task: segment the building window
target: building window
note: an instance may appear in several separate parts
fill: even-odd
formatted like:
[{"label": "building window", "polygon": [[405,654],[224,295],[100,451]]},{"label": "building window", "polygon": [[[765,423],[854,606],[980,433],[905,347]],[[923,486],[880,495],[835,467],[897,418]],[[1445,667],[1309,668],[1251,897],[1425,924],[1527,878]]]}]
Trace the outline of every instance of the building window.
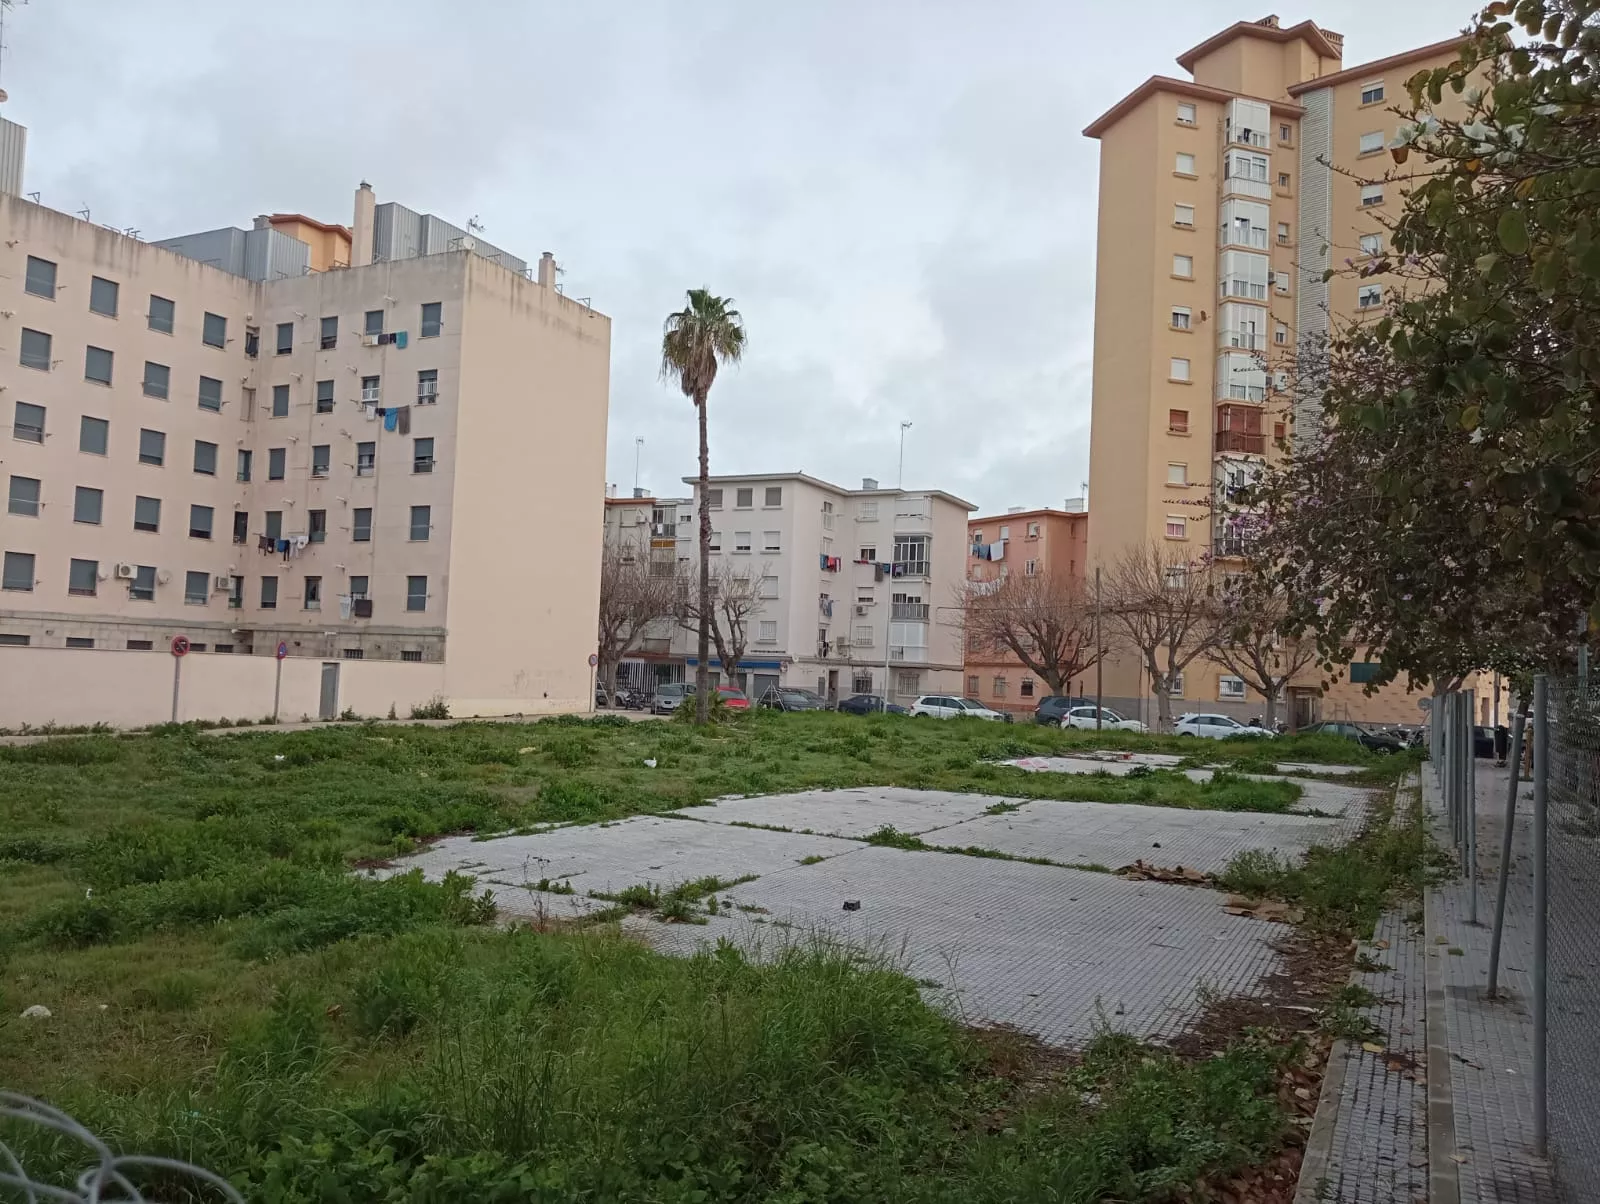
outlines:
[{"label": "building window", "polygon": [[1360,104],[1365,105],[1376,104],[1382,102],[1385,96],[1384,85],[1382,81],[1374,81],[1362,85]]},{"label": "building window", "polygon": [[422,575],[407,576],[407,585],[406,608],[407,612],[421,612],[427,610],[427,577]]},{"label": "building window", "polygon": [[20,339],[20,365],[48,372],[52,367],[52,337],[49,333],[23,328]]},{"label": "building window", "polygon": [[709,544],[709,551],[713,553],[720,553],[721,549],[721,532],[714,530],[710,533]]},{"label": "building window", "polygon": [[1362,207],[1371,207],[1381,205],[1384,200],[1383,185],[1381,183],[1363,185],[1360,190],[1360,203]]},{"label": "building window", "polygon": [[[125,644],[126,650],[133,650],[152,651],[154,647],[153,641],[144,639],[128,639]],[[129,593],[132,594],[132,588]]]},{"label": "building window", "polygon": [[1279,141],[1286,144],[1291,143],[1293,134],[1292,125],[1287,123],[1280,123],[1278,133]]},{"label": "building window", "polygon": [[256,359],[259,353],[260,335],[259,326],[246,325],[245,330],[245,345],[244,350],[247,358]]},{"label": "building window", "polygon": [[760,620],[758,626],[757,643],[770,644],[777,642],[777,622],[773,620]]},{"label": "building window", "polygon": [[428,541],[430,537],[431,523],[431,506],[423,505],[415,505],[410,508],[409,539],[415,542]]},{"label": "building window", "polygon": [[363,404],[377,404],[381,399],[381,377],[376,375],[361,377],[361,399]]},{"label": "building window", "polygon": [[1193,153],[1180,152],[1176,154],[1174,172],[1181,175],[1195,175],[1196,162]]},{"label": "building window", "polygon": [[1382,306],[1382,286],[1375,284],[1362,285],[1358,291],[1358,308],[1363,310]]},{"label": "building window", "polygon": [[1037,560],[1030,559],[1025,562],[1025,576],[1034,576],[1037,572]]},{"label": "building window", "polygon": [[103,490],[94,487],[77,486],[75,490],[73,522],[91,525],[101,525],[103,516]]},{"label": "building window", "polygon": [[1169,433],[1187,434],[1189,429],[1189,411],[1182,409],[1169,409]]},{"label": "building window", "polygon": [[216,476],[217,464],[218,445],[212,442],[196,440],[194,445],[193,462],[193,471],[198,474]]},{"label": "building window", "polygon": [[420,337],[424,338],[439,337],[442,331],[442,302],[422,303],[420,317]]},{"label": "building window", "polygon": [[1377,233],[1368,233],[1360,236],[1359,243],[1360,253],[1367,257],[1376,257],[1382,254],[1382,235]]},{"label": "building window", "polygon": [[40,502],[40,480],[33,478],[14,475],[10,477],[8,497],[8,513],[28,517],[38,517]]},{"label": "building window", "polygon": [[159,531],[161,501],[157,498],[136,495],[134,513],[134,529],[153,533]]},{"label": "building window", "polygon": [[303,583],[303,610],[320,610],[321,576],[306,576]]},{"label": "building window", "polygon": [[96,276],[91,276],[89,307],[91,312],[115,318],[118,314],[119,286],[116,282]]},{"label": "building window", "polygon": [[1223,675],[1218,678],[1218,696],[1220,700],[1228,700],[1243,701],[1246,695],[1246,689],[1244,680],[1235,676]]},{"label": "building window", "polygon": [[1007,692],[1007,678],[1002,674],[997,674],[992,678],[993,696],[998,699],[1006,697]]},{"label": "building window", "polygon": [[738,488],[736,491],[736,496],[735,509],[748,509],[753,507],[753,488]]},{"label": "building window", "polygon": [[[135,569],[135,574],[130,583],[128,591],[129,597],[134,600],[153,601],[155,596],[156,578],[156,567],[149,565],[138,565]],[[150,644],[146,641],[144,647],[149,648]]]},{"label": "building window", "polygon": [[1167,515],[1165,522],[1164,534],[1167,539],[1186,539],[1186,519],[1182,516]]},{"label": "building window", "polygon": [[764,501],[764,505],[769,508],[781,507],[782,503],[782,488],[777,486],[771,486],[765,488]]},{"label": "building window", "polygon": [[75,596],[95,596],[97,592],[99,565],[97,560],[70,559],[69,566],[68,594]]},{"label": "building window", "polygon": [[227,340],[226,334],[227,322],[225,317],[213,313],[205,312],[203,318],[202,342],[206,345],[217,348],[224,348]]},{"label": "building window", "polygon": [[381,335],[384,331],[385,310],[380,309],[365,311],[364,317],[363,333],[368,336]]},{"label": "building window", "polygon": [[184,601],[186,605],[205,605],[208,599],[209,591],[209,573],[202,571],[188,570],[185,576],[185,584]]},{"label": "building window", "polygon": [[239,449],[236,454],[236,482],[245,483],[251,481],[253,458],[253,451],[246,449]]},{"label": "building window", "polygon": [[139,446],[139,463],[161,467],[164,463],[165,433],[147,428],[140,431]]},{"label": "building window", "polygon": [[1285,345],[1287,342],[1287,325],[1281,322],[1274,323],[1274,342],[1278,345]]},{"label": "building window", "polygon": [[375,442],[358,442],[357,447],[356,471],[358,476],[372,475],[375,470]]},{"label": "building window", "polygon": [[1348,680],[1353,684],[1368,684],[1378,679],[1383,671],[1381,662],[1366,661],[1350,663],[1348,667]]},{"label": "building window", "polygon": [[1035,521],[1031,521],[1026,524],[1025,535],[1025,539],[1034,540],[1039,538],[1041,533],[1041,524]]},{"label": "building window", "polygon": [[[858,552],[858,559],[863,562],[874,563],[878,560],[875,546],[862,546]],[[974,536],[974,541],[978,542],[978,537]],[[981,537],[981,531],[977,534]]]},{"label": "building window", "polygon": [[777,553],[781,551],[781,531],[764,531],[763,536],[763,551],[769,553]]},{"label": "building window", "polygon": [[1279,172],[1277,176],[1277,186],[1280,191],[1289,191],[1291,178],[1289,173],[1285,172]]},{"label": "building window", "polygon": [[859,517],[861,521],[878,521],[878,504],[876,500],[869,500],[859,503]]},{"label": "building window", "polygon": [[400,654],[400,660],[404,662],[420,663],[423,659],[423,654],[421,650],[417,649],[402,650]]},{"label": "building window", "polygon": [[144,365],[142,388],[144,395],[162,399],[169,399],[170,367],[147,360]]},{"label": "building window", "polygon": [[1383,149],[1384,141],[1384,134],[1380,131],[1371,131],[1363,133],[1359,136],[1358,153],[1364,155],[1378,152]]},{"label": "building window", "polygon": [[201,409],[213,412],[220,412],[222,405],[222,380],[201,376],[199,380],[198,395],[198,405]]},{"label": "building window", "polygon": [[72,637],[70,636],[65,638],[65,647],[69,649],[91,649],[95,647],[95,642],[93,638],[85,637]]},{"label": "building window", "polygon": [[723,505],[723,490],[720,488],[710,488],[707,492],[707,504],[710,509],[720,509]]},{"label": "building window", "polygon": [[1182,357],[1172,357],[1169,362],[1169,374],[1171,381],[1190,382],[1190,360]]},{"label": "building window", "polygon": [[328,414],[334,412],[334,380],[320,380],[315,382],[315,414]]},{"label": "building window", "polygon": [[364,659],[364,649],[357,647],[348,647],[343,649],[341,654],[343,659],[348,659],[357,660]]},{"label": "building window", "polygon": [[57,266],[54,262],[29,255],[26,262],[25,292],[51,300],[55,300]]},{"label": "building window", "polygon": [[1286,442],[1286,422],[1275,422],[1273,428],[1273,435],[1275,443],[1281,446]]},{"label": "building window", "polygon": [[1173,221],[1174,225],[1186,228],[1193,228],[1195,221],[1195,210],[1193,205],[1180,203],[1175,203]]},{"label": "building window", "polygon": [[[103,456],[107,454],[109,424],[107,420],[83,415],[80,421],[80,429],[79,452]],[[39,432],[42,440],[43,408],[35,407],[39,412]],[[18,403],[20,420],[20,408],[24,403]]]},{"label": "building window", "polygon": [[277,605],[278,593],[278,579],[274,576],[265,576],[261,578],[259,606],[263,609],[275,609]]},{"label": "building window", "polygon": [[1276,235],[1278,244],[1283,245],[1288,245],[1290,241],[1290,224],[1287,222],[1277,222]]},{"label": "building window", "polygon": [[419,474],[432,473],[434,465],[434,438],[418,438],[414,440],[413,459],[413,472]]},{"label": "building window", "polygon": [[751,550],[751,532],[747,531],[736,531],[734,535],[734,553],[749,553]]},{"label": "building window", "polygon": [[338,328],[338,316],[325,316],[320,318],[320,326],[319,349],[324,350],[331,350],[337,348]]},{"label": "building window", "polygon": [[779,579],[775,576],[765,576],[760,579],[758,592],[760,597],[764,599],[776,599],[779,595]]},{"label": "building window", "polygon": [[1187,279],[1193,279],[1193,256],[1174,254],[1172,261],[1172,274],[1177,277]]},{"label": "building window", "polygon": [[1189,307],[1176,306],[1171,309],[1171,327],[1178,330],[1191,330],[1192,312]]},{"label": "building window", "polygon": [[1178,123],[1192,126],[1197,124],[1197,106],[1191,102],[1178,102],[1176,119]]},{"label": "building window", "polygon": [[286,448],[269,448],[268,480],[284,480],[286,473]]},{"label": "building window", "polygon": [[967,683],[966,694],[971,697],[977,697],[980,691],[980,679],[978,675],[967,675]]},{"label": "building window", "polygon": [[1020,682],[1019,692],[1021,697],[1028,698],[1034,697],[1035,683],[1032,678],[1025,678]]},{"label": "building window", "polygon": [[35,554],[8,551],[4,553],[3,569],[0,573],[0,587],[7,591],[32,592],[35,585]]},{"label": "building window", "polygon": [[313,543],[321,543],[326,541],[327,529],[327,511],[323,509],[312,509],[307,512],[308,528],[308,542]]},{"label": "building window", "polygon": [[419,370],[417,377],[417,404],[433,404],[437,401],[438,389],[438,371],[435,369]]},{"label": "building window", "polygon": [[369,578],[365,575],[352,575],[349,579],[349,592],[352,599],[364,599],[368,596]]},{"label": "building window", "polygon": [[150,330],[171,335],[174,329],[175,307],[171,300],[152,294],[149,298],[149,306],[147,316],[147,325]]},{"label": "building window", "polygon": [[1273,274],[1274,290],[1276,294],[1284,296],[1290,295],[1290,272],[1283,271]]},{"label": "building window", "polygon": [[282,538],[282,511],[270,510],[264,513],[264,535],[269,539],[275,541]]},{"label": "building window", "polygon": [[277,384],[272,386],[271,418],[287,417],[289,413],[289,386],[285,384]]},{"label": "building window", "polygon": [[1187,468],[1186,463],[1169,463],[1167,467],[1167,484],[1184,486],[1188,485]]},{"label": "building window", "polygon": [[292,321],[276,324],[276,339],[275,354],[280,355],[286,355],[292,353],[294,337],[294,325]]},{"label": "building window", "polygon": [[43,444],[45,435],[46,407],[19,401],[14,406],[13,437],[18,440]]},{"label": "building window", "polygon": [[1184,674],[1180,671],[1170,675],[1169,682],[1169,693],[1171,697],[1175,697],[1182,698],[1184,690]]},{"label": "building window", "polygon": [[85,381],[111,386],[112,380],[114,355],[112,351],[88,345],[85,356]]},{"label": "building window", "polygon": [[247,511],[234,511],[233,520],[232,543],[237,544],[244,544],[248,542],[249,522],[249,515]]},{"label": "building window", "polygon": [[352,520],[352,539],[356,542],[370,542],[372,537],[372,509],[365,507],[353,509]]},{"label": "building window", "polygon": [[[230,643],[218,643],[213,646],[213,651],[218,654],[230,654],[234,652],[234,645]],[[232,601],[230,597],[230,606]]]},{"label": "building window", "polygon": [[312,478],[323,478],[329,476],[331,464],[331,445],[312,445],[311,474]]}]

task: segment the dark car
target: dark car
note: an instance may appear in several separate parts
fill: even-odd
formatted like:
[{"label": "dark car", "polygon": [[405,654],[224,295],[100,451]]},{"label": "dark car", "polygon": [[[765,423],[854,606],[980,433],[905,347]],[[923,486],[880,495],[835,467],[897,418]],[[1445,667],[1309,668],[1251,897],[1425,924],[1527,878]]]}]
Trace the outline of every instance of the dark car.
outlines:
[{"label": "dark car", "polygon": [[1040,699],[1035,710],[1035,724],[1059,727],[1066,714],[1075,704],[1075,700],[1065,696],[1051,696]]},{"label": "dark car", "polygon": [[1478,758],[1494,758],[1496,754],[1493,728],[1475,725],[1473,729],[1474,745],[1474,756]]},{"label": "dark car", "polygon": [[880,696],[869,694],[857,694],[840,701],[836,708],[839,712],[860,715],[883,712],[895,714],[905,714],[907,709],[902,706],[886,701]]},{"label": "dark car", "polygon": [[1405,746],[1403,742],[1394,736],[1374,730],[1361,724],[1341,721],[1325,721],[1301,728],[1300,733],[1310,735],[1330,735],[1352,740],[1369,751],[1381,754],[1388,754],[1402,751]]},{"label": "dark car", "polygon": [[772,687],[764,693],[759,702],[760,707],[785,711],[805,711],[827,709],[824,700],[814,692],[802,688],[788,687]]}]

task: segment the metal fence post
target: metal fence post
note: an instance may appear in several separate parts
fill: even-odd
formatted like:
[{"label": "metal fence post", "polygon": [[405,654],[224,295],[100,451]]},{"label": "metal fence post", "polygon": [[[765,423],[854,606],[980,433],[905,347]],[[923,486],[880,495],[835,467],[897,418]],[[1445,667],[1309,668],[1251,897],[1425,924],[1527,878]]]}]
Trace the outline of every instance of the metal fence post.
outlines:
[{"label": "metal fence post", "polygon": [[1533,1092],[1535,1149],[1540,1156],[1548,1156],[1547,1056],[1548,1021],[1547,970],[1548,934],[1547,927],[1548,889],[1546,858],[1549,776],[1549,741],[1548,678],[1541,674],[1534,678],[1533,784],[1534,963],[1533,970],[1534,1074]]},{"label": "metal fence post", "polygon": [[1526,716],[1528,712],[1528,700],[1524,699],[1514,717],[1509,768],[1509,786],[1502,840],[1494,922],[1491,943],[1487,995],[1492,998],[1496,996],[1498,970],[1513,844],[1517,796],[1520,783],[1521,761]]},{"label": "metal fence post", "polygon": [[1478,921],[1476,799],[1476,740],[1477,698],[1475,689],[1466,693],[1464,736],[1465,798],[1467,862],[1469,889],[1469,923],[1476,926]]}]

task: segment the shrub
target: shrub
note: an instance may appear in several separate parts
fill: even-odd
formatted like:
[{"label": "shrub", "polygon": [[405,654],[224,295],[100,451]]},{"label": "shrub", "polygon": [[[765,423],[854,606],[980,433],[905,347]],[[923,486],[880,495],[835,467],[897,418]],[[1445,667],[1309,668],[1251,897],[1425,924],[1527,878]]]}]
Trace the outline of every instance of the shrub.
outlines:
[{"label": "shrub", "polygon": [[428,702],[411,705],[409,718],[424,720],[441,720],[451,718],[449,708],[445,699],[440,695],[434,695]]}]

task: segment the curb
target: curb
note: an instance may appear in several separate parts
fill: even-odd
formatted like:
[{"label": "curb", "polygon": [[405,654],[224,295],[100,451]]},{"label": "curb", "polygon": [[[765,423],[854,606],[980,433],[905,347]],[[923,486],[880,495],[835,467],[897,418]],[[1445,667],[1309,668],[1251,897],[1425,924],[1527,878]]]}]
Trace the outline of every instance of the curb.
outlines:
[{"label": "curb", "polygon": [[1302,1158],[1296,1191],[1291,1204],[1319,1204],[1327,1198],[1325,1192],[1333,1141],[1339,1116],[1343,1082],[1347,1063],[1354,1052],[1354,1044],[1346,1038],[1338,1038],[1331,1047],[1325,1065],[1322,1083],[1313,1123]]}]

